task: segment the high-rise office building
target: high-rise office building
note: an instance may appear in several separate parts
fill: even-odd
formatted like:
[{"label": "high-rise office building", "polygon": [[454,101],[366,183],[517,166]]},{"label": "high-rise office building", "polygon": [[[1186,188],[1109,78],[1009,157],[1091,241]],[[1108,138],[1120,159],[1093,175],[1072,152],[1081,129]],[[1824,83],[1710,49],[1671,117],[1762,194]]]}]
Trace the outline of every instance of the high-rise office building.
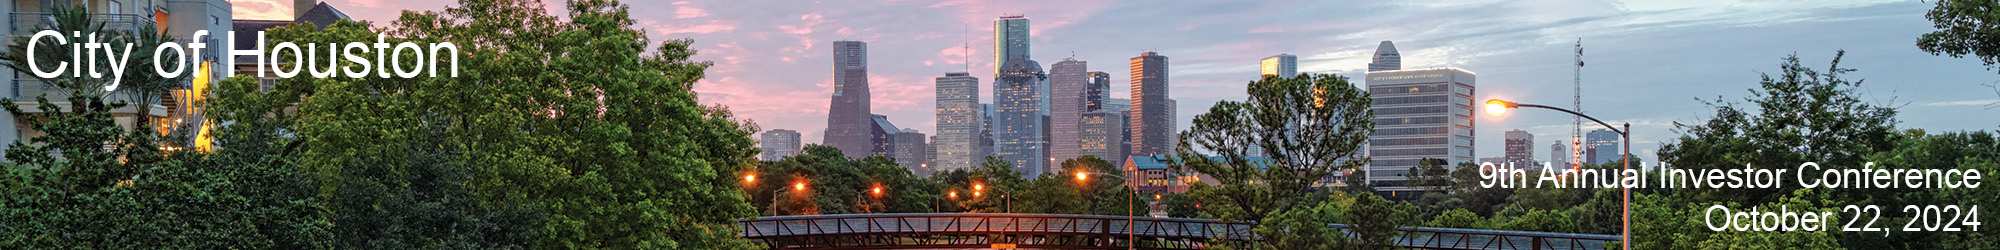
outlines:
[{"label": "high-rise office building", "polygon": [[867,156],[872,155],[878,155],[893,158],[897,149],[896,144],[896,135],[901,131],[889,121],[885,115],[875,114],[871,114],[871,121],[872,121],[870,142],[871,146]]},{"label": "high-rise office building", "polygon": [[865,42],[855,41],[834,41],[833,46],[833,78],[834,88],[828,114],[827,131],[824,135],[823,144],[839,149],[848,158],[861,158],[882,151],[874,142],[885,135],[876,133],[875,125],[871,117],[871,102],[867,72],[867,48]]},{"label": "high-rise office building", "polygon": [[1085,113],[1081,115],[1080,124],[1081,131],[1079,135],[1080,141],[1078,155],[1092,155],[1120,166],[1125,159],[1125,135],[1124,112],[1109,110],[1099,110]]},{"label": "high-rise office building", "polygon": [[1020,57],[1014,57],[1009,60],[994,83],[994,106],[995,110],[993,126],[995,143],[995,155],[1011,163],[1027,178],[1034,178],[1044,173],[1050,157],[1046,156],[1047,138],[1044,126],[1045,119],[1042,93],[1047,93],[1043,88],[1048,80],[1047,75],[1035,61]]},{"label": "high-rise office building", "polygon": [[1378,71],[1397,70],[1401,70],[1400,56],[1393,44],[1389,41],[1382,41],[1378,46],[1377,50],[1373,53],[1372,61],[1368,66],[1370,72]]},{"label": "high-rise office building", "polygon": [[974,167],[984,163],[986,158],[993,156],[996,148],[994,137],[994,108],[992,104],[980,103],[981,111],[979,114],[981,115],[981,131],[978,143],[978,153],[972,163]]},{"label": "high-rise office building", "polygon": [[1104,102],[1109,98],[1111,87],[1108,73],[1100,71],[1093,71],[1086,74],[1088,81],[1085,86],[1082,103],[1084,112],[1093,112],[1102,110],[1104,107]]},{"label": "high-rise office building", "polygon": [[1080,151],[1080,122],[1083,113],[1088,112],[1085,101],[1089,93],[1090,78],[1087,71],[1087,62],[1070,59],[1051,64],[1049,72],[1050,102],[1049,111],[1049,156],[1058,161],[1072,159],[1082,155]]},{"label": "high-rise office building", "polygon": [[1289,78],[1297,75],[1297,57],[1289,54],[1280,54],[1262,59],[1260,63],[1261,75]]},{"label": "high-rise office building", "polygon": [[938,152],[936,158],[931,160],[937,163],[931,169],[946,170],[970,168],[981,162],[980,145],[981,133],[985,132],[978,95],[979,95],[978,79],[965,72],[952,72],[936,79],[936,125],[937,141],[934,145]]},{"label": "high-rise office building", "polygon": [[928,142],[928,136],[914,129],[905,128],[895,135],[895,148],[893,156],[898,165],[916,174],[927,161],[929,147]]},{"label": "high-rise office building", "polygon": [[[1547,163],[1549,168],[1558,169],[1569,169],[1571,152],[1568,150],[1567,143],[1558,139],[1551,147],[1551,160]],[[1540,168],[1532,168],[1536,170]]]},{"label": "high-rise office building", "polygon": [[1131,155],[1151,155],[1171,152],[1173,139],[1169,137],[1173,132],[1173,113],[1168,102],[1168,57],[1149,51],[1130,59],[1130,84],[1132,107],[1130,121],[1132,146]]},{"label": "high-rise office building", "polygon": [[1588,154],[1586,156],[1587,161],[1591,164],[1604,164],[1612,161],[1619,160],[1622,151],[1619,147],[1620,137],[1618,133],[1609,130],[1601,129],[1596,129],[1585,134],[1584,146],[1587,147]]},{"label": "high-rise office building", "polygon": [[1366,169],[1367,180],[1381,191],[1416,191],[1430,188],[1407,186],[1408,169],[1418,165],[1421,159],[1442,159],[1449,163],[1472,162],[1474,153],[1473,100],[1476,74],[1463,70],[1446,68],[1439,69],[1374,71],[1366,74],[1366,84],[1372,97],[1375,128],[1369,141],[1368,154],[1372,161]]},{"label": "high-rise office building", "polygon": [[[1132,141],[1131,137],[1132,131],[1129,125],[1132,121],[1132,107],[1130,99],[1121,99],[1107,98],[1103,103],[1102,112],[1113,113],[1119,114],[1120,119],[1119,124],[1124,124],[1119,132],[1121,140],[1115,147],[1119,147],[1117,155],[1131,155],[1132,149]],[[1117,160],[1121,162],[1127,157],[1121,157]]]},{"label": "high-rise office building", "polygon": [[1178,146],[1178,136],[1180,131],[1178,129],[1178,102],[1174,99],[1165,99],[1165,113],[1164,117],[1166,121],[1164,122],[1165,133],[1163,137],[1166,141],[1163,153],[1172,153],[1176,151]]},{"label": "high-rise office building", "polygon": [[994,74],[997,78],[1008,61],[1012,58],[1018,57],[1031,60],[1030,51],[1030,24],[1029,19],[1019,15],[1011,16],[1002,16],[994,21],[994,35],[995,39],[994,60]]},{"label": "high-rise office building", "polygon": [[1518,167],[1524,167],[1533,166],[1535,161],[1533,155],[1533,141],[1534,135],[1525,131],[1517,129],[1505,132],[1504,143],[1505,145],[1504,150],[1506,162],[1513,163]]},{"label": "high-rise office building", "polygon": [[760,153],[762,161],[778,161],[784,158],[799,154],[802,146],[801,134],[797,131],[784,129],[775,129],[764,132],[760,137],[760,145],[763,152]]}]

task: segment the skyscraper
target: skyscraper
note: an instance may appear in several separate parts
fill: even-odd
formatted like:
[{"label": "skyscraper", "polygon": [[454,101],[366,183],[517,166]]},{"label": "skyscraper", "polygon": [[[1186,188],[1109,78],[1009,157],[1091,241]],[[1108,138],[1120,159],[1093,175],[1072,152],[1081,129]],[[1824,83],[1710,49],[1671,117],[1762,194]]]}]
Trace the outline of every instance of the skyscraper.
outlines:
[{"label": "skyscraper", "polygon": [[981,162],[980,145],[980,134],[985,131],[981,113],[981,105],[978,101],[978,79],[965,72],[955,72],[936,78],[936,125],[937,141],[934,145],[939,153],[933,160],[937,164],[931,169],[944,170],[970,168]]},{"label": "skyscraper", "polygon": [[1548,163],[1550,168],[1559,169],[1565,169],[1569,168],[1570,158],[1571,152],[1568,150],[1567,143],[1561,140],[1557,140],[1551,147],[1551,152],[1552,158]]},{"label": "skyscraper", "polygon": [[928,136],[914,129],[905,128],[895,135],[895,148],[893,156],[898,165],[916,174],[921,169],[921,165],[926,163],[929,149],[928,140]]},{"label": "skyscraper", "polygon": [[801,149],[801,135],[798,131],[783,129],[773,129],[765,132],[761,135],[760,144],[762,151],[760,159],[767,161],[776,161],[781,160],[786,157],[797,155]]},{"label": "skyscraper", "polygon": [[1289,78],[1297,75],[1297,57],[1289,54],[1280,54],[1262,59],[1260,63],[1261,75],[1274,76]]},{"label": "skyscraper", "polygon": [[1092,155],[1110,162],[1114,165],[1121,166],[1126,157],[1125,152],[1125,135],[1124,113],[1110,110],[1101,110],[1082,114],[1080,121],[1081,130],[1079,134],[1080,141],[1078,155]]},{"label": "skyscraper", "polygon": [[[1132,123],[1132,107],[1130,99],[1113,99],[1107,98],[1101,110],[1103,112],[1119,114],[1120,121],[1118,122],[1123,126],[1119,131],[1121,141],[1114,145],[1118,151],[1117,155],[1123,155],[1127,156],[1132,155],[1132,141],[1131,136],[1132,132],[1130,124]],[[1127,157],[1119,157],[1116,162],[1121,162],[1119,165],[1122,166],[1122,161]]]},{"label": "skyscraper", "polygon": [[871,117],[873,125],[871,127],[870,150],[866,156],[871,155],[880,155],[886,157],[893,158],[897,149],[896,142],[897,142],[896,135],[901,131],[889,121],[885,115],[876,114],[872,114]]},{"label": "skyscraper", "polygon": [[1372,72],[1376,71],[1397,70],[1401,70],[1400,56],[1393,44],[1389,41],[1382,41],[1373,55],[1368,71]]},{"label": "skyscraper", "polygon": [[1130,59],[1130,76],[1132,107],[1130,121],[1132,146],[1130,154],[1135,155],[1151,155],[1169,152],[1173,139],[1169,138],[1172,133],[1173,119],[1168,100],[1168,57],[1149,51]]},{"label": "skyscraper", "polygon": [[1049,157],[1045,153],[1047,138],[1043,126],[1045,122],[1043,99],[1044,87],[1048,78],[1036,61],[1020,57],[1014,57],[1009,60],[994,83],[994,124],[995,154],[1011,163],[1027,178],[1034,178],[1044,173]]},{"label": "skyscraper", "polygon": [[979,136],[978,147],[978,152],[972,162],[972,166],[977,166],[984,163],[986,158],[995,155],[994,151],[996,148],[994,138],[994,108],[992,104],[980,103],[981,111],[979,114],[981,115],[981,132]]},{"label": "skyscraper", "polygon": [[1619,159],[1622,151],[1619,147],[1620,137],[1618,133],[1609,130],[1601,129],[1597,129],[1586,133],[1584,144],[1589,152],[1586,158],[1590,164],[1603,164]]},{"label": "skyscraper", "polygon": [[1516,167],[1521,167],[1525,168],[1533,165],[1535,161],[1533,155],[1533,134],[1529,133],[1525,131],[1517,129],[1505,132],[1505,156],[1506,162],[1514,163]]},{"label": "skyscraper", "polygon": [[1018,57],[1031,60],[1030,52],[1030,32],[1029,19],[1019,15],[1003,16],[994,21],[995,42],[994,57],[994,74],[997,78],[1006,63],[1012,58]]},{"label": "skyscraper", "polygon": [[1087,72],[1087,62],[1070,59],[1065,59],[1051,65],[1049,73],[1050,101],[1049,112],[1050,116],[1049,153],[1057,161],[1072,159],[1082,155],[1080,151],[1080,122],[1083,113],[1087,112],[1085,99],[1089,94],[1090,77]]},{"label": "skyscraper", "polygon": [[1093,71],[1086,74],[1088,81],[1085,86],[1082,104],[1083,102],[1084,112],[1090,112],[1099,111],[1103,109],[1107,98],[1109,98],[1111,87],[1108,73],[1100,71]]},{"label": "skyscraper", "polygon": [[1367,180],[1381,191],[1416,191],[1428,188],[1407,186],[1407,170],[1418,165],[1420,159],[1442,159],[1449,163],[1472,162],[1474,153],[1473,100],[1476,74],[1463,70],[1446,68],[1440,69],[1376,71],[1366,73],[1366,84],[1372,97],[1375,129],[1369,140],[1368,154],[1372,161],[1366,169]]},{"label": "skyscraper", "polygon": [[828,114],[827,130],[824,135],[823,144],[839,149],[848,158],[863,158],[878,151],[873,139],[883,135],[876,134],[871,116],[869,85],[867,81],[867,50],[865,42],[855,41],[835,41],[833,45],[833,77],[834,89]]}]

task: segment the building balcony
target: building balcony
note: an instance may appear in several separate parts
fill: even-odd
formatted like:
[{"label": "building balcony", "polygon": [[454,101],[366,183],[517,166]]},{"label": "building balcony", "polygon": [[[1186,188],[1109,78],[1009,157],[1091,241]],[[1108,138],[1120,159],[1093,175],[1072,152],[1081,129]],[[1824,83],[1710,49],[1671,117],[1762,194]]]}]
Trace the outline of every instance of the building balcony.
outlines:
[{"label": "building balcony", "polygon": [[[46,95],[50,102],[67,111],[70,107],[68,98],[73,96],[70,89],[52,85],[37,79],[16,79],[12,81],[10,96],[25,112],[38,113],[43,110],[34,98],[38,96]],[[136,103],[131,95],[121,92],[106,94],[104,99],[111,102],[124,101],[129,105],[113,110],[114,114],[124,116],[132,115],[138,113]],[[173,111],[158,101],[153,101],[145,104],[151,106],[148,116],[153,117],[167,117]]]},{"label": "building balcony", "polygon": [[[92,21],[104,23],[104,31],[121,31],[132,32],[149,25],[157,26],[153,17],[136,14],[93,13],[89,15]],[[55,22],[55,18],[51,12],[15,12],[10,14],[11,27],[15,35],[31,35],[41,30],[45,26]]]}]

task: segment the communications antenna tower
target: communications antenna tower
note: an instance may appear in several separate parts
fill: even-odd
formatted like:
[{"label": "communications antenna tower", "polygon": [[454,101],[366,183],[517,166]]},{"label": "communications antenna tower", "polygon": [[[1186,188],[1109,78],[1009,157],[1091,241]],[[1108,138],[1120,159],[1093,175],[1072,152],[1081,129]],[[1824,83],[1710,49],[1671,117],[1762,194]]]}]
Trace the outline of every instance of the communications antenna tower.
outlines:
[{"label": "communications antenna tower", "polygon": [[[1574,110],[1579,113],[1583,112],[1581,105],[1581,70],[1584,65],[1582,58],[1583,50],[1581,46],[1581,41],[1580,37],[1575,45],[1574,64],[1573,100]],[[1581,144],[1582,137],[1581,128],[1581,116],[1573,116],[1573,127],[1571,153],[1571,168],[1580,168],[1583,158],[1583,148]]]}]

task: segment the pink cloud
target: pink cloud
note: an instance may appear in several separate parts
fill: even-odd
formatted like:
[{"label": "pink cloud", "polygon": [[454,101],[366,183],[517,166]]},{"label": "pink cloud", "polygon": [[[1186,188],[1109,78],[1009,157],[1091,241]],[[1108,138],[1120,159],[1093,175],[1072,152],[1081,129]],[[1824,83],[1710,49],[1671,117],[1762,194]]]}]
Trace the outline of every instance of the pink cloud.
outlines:
[{"label": "pink cloud", "polygon": [[642,23],[647,23],[653,29],[664,35],[681,34],[705,34],[732,31],[736,29],[737,24],[733,22],[725,22],[721,20],[711,20],[706,23],[694,25],[682,26],[667,24],[658,24],[651,21],[642,21]]},{"label": "pink cloud", "polygon": [[780,26],[779,28],[787,33],[803,35],[812,33],[815,26],[824,22],[823,15],[816,13],[810,13],[800,16],[801,24],[797,25],[790,25]]},{"label": "pink cloud", "polygon": [[682,5],[677,7],[675,11],[675,18],[679,19],[696,18],[701,17],[708,16],[708,12],[702,9],[689,6]]},{"label": "pink cloud", "polygon": [[237,19],[260,20],[288,20],[293,19],[293,13],[289,1],[279,0],[240,0],[236,1],[232,1],[232,16]]}]

